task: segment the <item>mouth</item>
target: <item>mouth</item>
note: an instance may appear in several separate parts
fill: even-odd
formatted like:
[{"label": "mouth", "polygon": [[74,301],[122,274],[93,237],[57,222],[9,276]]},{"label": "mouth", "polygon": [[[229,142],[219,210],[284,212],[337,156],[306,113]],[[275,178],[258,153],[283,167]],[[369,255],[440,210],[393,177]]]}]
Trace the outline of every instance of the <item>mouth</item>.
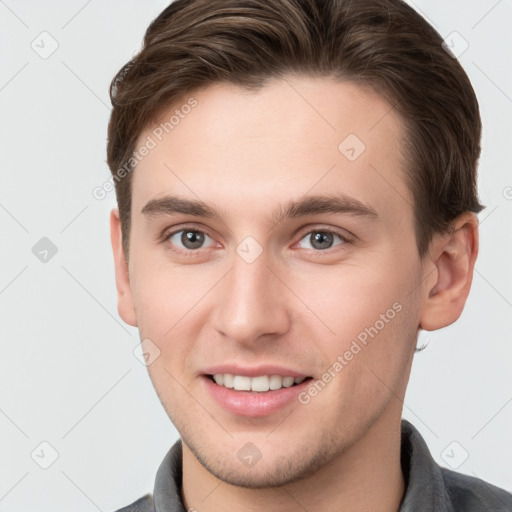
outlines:
[{"label": "mouth", "polygon": [[312,377],[297,376],[263,375],[252,377],[241,375],[217,373],[204,375],[210,380],[220,387],[226,388],[235,391],[257,393],[266,393],[270,391],[275,391],[286,388],[297,386],[308,380],[312,380]]}]

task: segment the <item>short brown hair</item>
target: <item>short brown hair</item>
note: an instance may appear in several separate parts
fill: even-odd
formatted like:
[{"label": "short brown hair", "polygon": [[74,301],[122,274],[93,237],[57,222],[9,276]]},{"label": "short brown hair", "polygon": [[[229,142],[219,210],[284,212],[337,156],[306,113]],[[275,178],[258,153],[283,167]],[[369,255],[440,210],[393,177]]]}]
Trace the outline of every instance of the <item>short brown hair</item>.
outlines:
[{"label": "short brown hair", "polygon": [[123,248],[127,259],[131,218],[132,172],[124,173],[122,180],[116,174],[119,169],[134,168],[132,156],[138,137],[166,109],[192,91],[216,82],[228,82],[256,91],[271,79],[295,73],[331,77],[366,85],[386,99],[399,113],[404,125],[406,137],[403,153],[407,163],[406,176],[414,201],[415,230],[418,252],[423,257],[434,234],[447,230],[458,215],[469,211],[477,213],[483,208],[478,199],[476,181],[477,162],[480,155],[481,122],[477,99],[468,77],[456,58],[445,49],[442,37],[416,11],[400,0],[175,0],[148,26],[141,51],[119,71],[111,83],[110,94],[113,107],[108,129],[107,162],[114,177],[122,229]]}]

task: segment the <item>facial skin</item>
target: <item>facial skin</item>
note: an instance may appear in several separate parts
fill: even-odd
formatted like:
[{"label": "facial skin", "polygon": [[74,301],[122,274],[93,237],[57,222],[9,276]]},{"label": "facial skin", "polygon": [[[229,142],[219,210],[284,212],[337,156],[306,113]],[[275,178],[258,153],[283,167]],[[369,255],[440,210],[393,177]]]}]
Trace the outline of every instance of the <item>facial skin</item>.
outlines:
[{"label": "facial skin", "polygon": [[[110,214],[120,314],[124,321],[139,328],[141,339],[150,339],[161,353],[147,368],[156,392],[183,440],[183,496],[186,506],[202,511],[236,509],[257,510],[264,506],[271,510],[397,510],[405,489],[400,464],[400,423],[402,406],[419,329],[435,330],[454,322],[460,315],[469,290],[478,246],[477,219],[470,213],[456,220],[454,233],[435,236],[425,260],[419,260],[414,233],[412,196],[406,185],[401,156],[402,122],[381,96],[353,84],[303,76],[273,82],[256,93],[219,83],[192,94],[199,104],[139,163],[134,171],[130,260],[126,263],[122,250],[117,209]],[[307,405],[294,400],[276,412],[262,417],[246,417],[229,412],[211,399],[205,389],[204,368],[228,362],[250,368],[273,363],[319,380],[365,329],[375,325],[395,303],[402,307],[366,344]],[[291,201],[310,196],[331,196],[344,194],[375,210],[376,216],[347,213],[317,213],[273,222],[272,215]],[[141,214],[147,202],[167,195],[204,202],[221,215],[221,219],[183,214]],[[355,134],[367,147],[351,162],[337,147],[350,134]],[[186,248],[179,234],[163,239],[182,228],[205,232],[204,243],[197,249]],[[237,253],[237,247],[250,235],[263,250],[250,264]],[[250,441],[262,456],[252,468],[242,464],[236,453]],[[334,232],[321,246],[311,238],[317,233]],[[140,135],[140,145],[152,131],[152,126]],[[161,117],[168,119],[177,106]]]}]

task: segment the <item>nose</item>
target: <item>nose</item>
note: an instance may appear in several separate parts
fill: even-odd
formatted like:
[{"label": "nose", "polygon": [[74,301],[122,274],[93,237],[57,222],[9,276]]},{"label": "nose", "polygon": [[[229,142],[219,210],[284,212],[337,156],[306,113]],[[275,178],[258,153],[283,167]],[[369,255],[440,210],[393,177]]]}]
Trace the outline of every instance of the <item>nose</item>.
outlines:
[{"label": "nose", "polygon": [[264,252],[254,261],[248,262],[238,255],[234,254],[232,268],[221,282],[214,317],[214,326],[219,333],[236,343],[249,347],[262,341],[273,339],[287,332],[290,327],[289,299],[286,287],[276,275],[279,271],[269,261]]}]

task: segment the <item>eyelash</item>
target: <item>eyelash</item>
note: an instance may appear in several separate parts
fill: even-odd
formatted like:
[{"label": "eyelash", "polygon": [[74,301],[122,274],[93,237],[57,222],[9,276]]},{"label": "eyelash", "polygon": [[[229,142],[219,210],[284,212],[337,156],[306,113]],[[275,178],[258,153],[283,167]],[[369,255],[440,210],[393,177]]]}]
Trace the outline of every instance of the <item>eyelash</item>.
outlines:
[{"label": "eyelash", "polygon": [[[302,232],[300,237],[297,243],[304,239],[308,235],[315,233],[331,234],[337,236],[342,242],[333,247],[324,250],[314,249],[305,249],[308,253],[323,254],[331,254],[333,250],[336,251],[336,247],[340,245],[350,244],[354,243],[354,238],[351,237],[331,229],[315,228],[308,231]],[[186,231],[190,231],[203,234],[214,240],[207,232],[192,226],[184,226],[179,229],[165,234],[162,237],[162,242],[167,243],[171,237],[178,233]],[[179,254],[192,257],[200,255],[202,248],[197,249],[170,249],[179,253]]]}]

